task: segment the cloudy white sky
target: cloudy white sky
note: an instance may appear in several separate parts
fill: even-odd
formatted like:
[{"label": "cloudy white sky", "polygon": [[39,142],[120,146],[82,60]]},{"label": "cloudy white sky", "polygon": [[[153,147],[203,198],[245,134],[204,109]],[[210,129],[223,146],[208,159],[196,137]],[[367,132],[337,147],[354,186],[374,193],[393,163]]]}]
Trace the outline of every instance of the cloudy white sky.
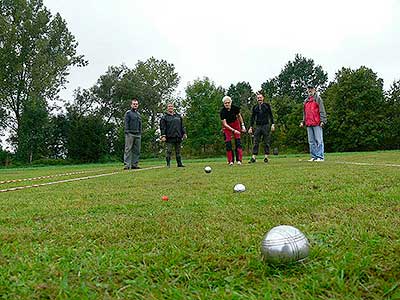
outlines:
[{"label": "cloudy white sky", "polygon": [[207,76],[217,84],[226,87],[241,81],[247,81],[257,90],[264,81],[277,75],[289,60],[293,60],[296,53],[312,59],[328,73],[330,81],[341,67],[357,68],[364,65],[373,69],[384,80],[386,90],[394,80],[400,80],[400,0],[337,0],[333,1],[301,0],[250,0],[246,1],[226,0],[204,0],[200,1],[182,0],[157,1],[153,0],[44,0],[44,4],[54,15],[57,11],[68,22],[68,27],[79,43],[78,51],[90,62],[86,68],[72,68],[67,87],[60,95],[67,100],[71,99],[73,90],[78,87],[89,88],[106,72],[108,66],[125,63],[128,67],[134,67],[138,60],[145,60],[152,56],[173,63],[181,78],[180,90],[196,78]]}]

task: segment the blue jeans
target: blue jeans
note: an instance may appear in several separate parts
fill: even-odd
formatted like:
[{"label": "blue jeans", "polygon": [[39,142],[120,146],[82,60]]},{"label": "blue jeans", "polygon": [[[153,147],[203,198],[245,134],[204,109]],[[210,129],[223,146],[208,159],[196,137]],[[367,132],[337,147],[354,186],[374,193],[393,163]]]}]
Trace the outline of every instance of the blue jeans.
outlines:
[{"label": "blue jeans", "polygon": [[315,159],[317,158],[324,159],[324,150],[323,135],[323,131],[321,126],[308,126],[307,129],[308,139],[311,157]]}]

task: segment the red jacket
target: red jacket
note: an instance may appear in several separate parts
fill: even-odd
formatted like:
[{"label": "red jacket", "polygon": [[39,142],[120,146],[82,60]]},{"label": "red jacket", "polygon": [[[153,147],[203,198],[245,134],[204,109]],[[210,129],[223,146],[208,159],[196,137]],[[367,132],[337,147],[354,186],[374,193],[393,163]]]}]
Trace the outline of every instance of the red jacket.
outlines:
[{"label": "red jacket", "polygon": [[310,96],[306,102],[304,104],[305,124],[307,126],[319,126],[321,122],[320,112],[320,108],[318,103],[315,101],[314,97]]}]

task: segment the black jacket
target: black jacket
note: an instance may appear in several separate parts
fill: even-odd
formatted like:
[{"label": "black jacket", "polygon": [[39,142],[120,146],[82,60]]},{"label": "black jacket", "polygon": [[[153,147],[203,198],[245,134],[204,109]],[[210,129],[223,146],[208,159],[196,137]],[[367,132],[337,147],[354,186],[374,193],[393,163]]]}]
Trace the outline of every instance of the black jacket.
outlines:
[{"label": "black jacket", "polygon": [[165,113],[162,117],[160,121],[160,124],[161,136],[166,136],[167,140],[172,138],[173,139],[182,139],[184,134],[186,133],[183,123],[182,117],[179,114],[175,113],[172,115]]},{"label": "black jacket", "polygon": [[270,123],[274,125],[274,121],[272,113],[271,106],[267,103],[263,102],[261,105],[261,111],[258,104],[253,107],[252,112],[250,123],[250,127],[253,127],[254,123],[255,122],[257,126],[258,125],[265,125]]}]

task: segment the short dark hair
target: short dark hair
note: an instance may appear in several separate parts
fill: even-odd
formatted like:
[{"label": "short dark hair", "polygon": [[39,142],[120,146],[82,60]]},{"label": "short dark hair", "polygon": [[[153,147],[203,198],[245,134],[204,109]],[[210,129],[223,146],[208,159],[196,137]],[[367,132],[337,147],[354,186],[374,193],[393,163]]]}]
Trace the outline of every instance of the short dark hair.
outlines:
[{"label": "short dark hair", "polygon": [[256,95],[263,95],[261,96],[265,97],[264,92],[263,90],[260,90],[256,92]]},{"label": "short dark hair", "polygon": [[310,83],[307,85],[308,90],[309,89],[314,89],[315,87],[315,85]]},{"label": "short dark hair", "polygon": [[132,98],[131,103],[134,101],[138,102],[140,101],[136,98]]}]

